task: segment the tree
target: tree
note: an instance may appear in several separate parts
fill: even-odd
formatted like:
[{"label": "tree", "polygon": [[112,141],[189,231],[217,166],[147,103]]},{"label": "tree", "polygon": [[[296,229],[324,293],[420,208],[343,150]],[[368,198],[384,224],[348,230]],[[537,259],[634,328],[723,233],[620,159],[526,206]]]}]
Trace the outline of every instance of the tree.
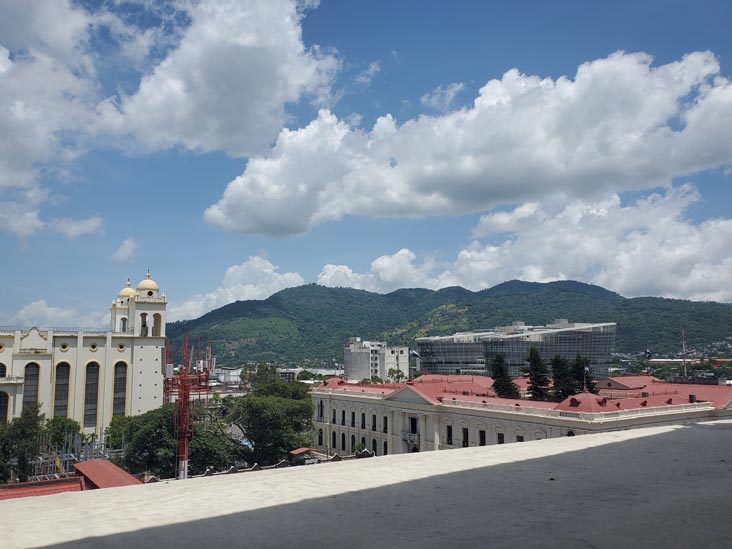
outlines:
[{"label": "tree", "polygon": [[226,419],[238,427],[252,444],[252,460],[261,465],[271,465],[287,457],[289,450],[307,445],[311,439],[310,435],[313,404],[311,398],[296,399],[252,393],[236,399]]},{"label": "tree", "polygon": [[371,382],[375,384],[380,384],[384,383],[383,379],[378,376],[375,376],[375,375],[371,377]]},{"label": "tree", "polygon": [[589,367],[591,362],[589,358],[583,357],[578,353],[571,365],[571,371],[574,382],[578,392],[585,390],[592,393],[597,394],[599,391],[596,386]]},{"label": "tree", "polygon": [[30,405],[24,406],[20,416],[15,418],[0,431],[0,475],[3,481],[7,481],[10,473],[10,460],[16,460],[15,473],[21,482],[27,481],[32,471],[32,462],[41,453],[40,442],[40,436],[42,432],[45,419],[44,414],[40,413],[40,404],[35,403]]},{"label": "tree", "polygon": [[500,353],[495,355],[491,364],[491,369],[492,377],[494,382],[492,387],[498,397],[503,398],[518,399],[520,396],[519,389],[512,380],[505,364],[504,355]]},{"label": "tree", "polygon": [[401,381],[404,377],[404,372],[396,368],[389,368],[387,377],[392,380],[397,382]]},{"label": "tree", "polygon": [[537,348],[532,346],[530,349],[528,360],[529,364],[529,391],[533,400],[539,400],[544,401],[549,399],[549,385],[548,370],[541,357]]},{"label": "tree", "polygon": [[81,433],[81,426],[79,422],[67,417],[54,417],[46,422],[45,429],[46,433],[48,433],[50,439],[50,443],[54,448],[61,449],[69,436]]},{"label": "tree", "polygon": [[577,390],[573,373],[567,360],[556,354],[551,361],[553,386],[552,393],[555,400],[562,401],[569,396],[576,394]]},{"label": "tree", "polygon": [[316,374],[307,370],[303,370],[298,374],[297,379],[299,381],[303,381],[312,380],[316,379]]}]

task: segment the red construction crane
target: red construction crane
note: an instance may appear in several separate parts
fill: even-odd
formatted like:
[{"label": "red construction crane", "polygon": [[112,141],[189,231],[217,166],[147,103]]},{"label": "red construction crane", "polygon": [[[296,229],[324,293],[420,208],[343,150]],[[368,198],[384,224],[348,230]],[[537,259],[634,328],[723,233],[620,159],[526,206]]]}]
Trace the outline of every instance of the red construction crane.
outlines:
[{"label": "red construction crane", "polygon": [[183,340],[182,348],[181,363],[177,370],[171,369],[170,346],[166,339],[166,377],[164,383],[164,399],[165,403],[175,402],[174,424],[177,443],[176,478],[180,480],[188,478],[188,463],[189,445],[194,433],[194,412],[197,405],[208,404],[210,357],[210,343],[207,347],[206,362],[200,362],[200,336],[198,354],[199,359],[193,368],[191,362],[193,349],[188,347],[189,341],[187,331]]}]

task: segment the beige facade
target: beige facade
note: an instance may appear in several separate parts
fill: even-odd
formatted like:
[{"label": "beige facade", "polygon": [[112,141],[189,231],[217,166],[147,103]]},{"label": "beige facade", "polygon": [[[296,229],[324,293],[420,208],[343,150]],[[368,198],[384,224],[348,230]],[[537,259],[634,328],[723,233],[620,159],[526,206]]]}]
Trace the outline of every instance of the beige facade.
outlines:
[{"label": "beige facade", "polygon": [[161,406],[163,398],[163,369],[165,345],[165,311],[167,303],[165,294],[159,295],[159,287],[148,275],[133,289],[128,282],[112,303],[110,331],[79,329],[0,328],[0,421],[6,421],[21,414],[24,405],[37,401],[47,418],[59,416],[69,417],[81,423],[85,433],[101,435],[114,415],[137,415]]},{"label": "beige facade", "polygon": [[377,385],[369,388],[356,385],[343,389],[313,388],[312,393],[315,411],[315,428],[314,447],[326,453],[350,454],[361,446],[379,455],[395,454],[519,442],[649,426],[695,422],[720,416],[720,412],[709,402],[602,413],[570,412],[539,406],[543,403],[501,404],[502,399],[486,398],[484,403],[481,399],[455,397],[435,403],[407,384],[396,390],[387,388],[380,392]]}]

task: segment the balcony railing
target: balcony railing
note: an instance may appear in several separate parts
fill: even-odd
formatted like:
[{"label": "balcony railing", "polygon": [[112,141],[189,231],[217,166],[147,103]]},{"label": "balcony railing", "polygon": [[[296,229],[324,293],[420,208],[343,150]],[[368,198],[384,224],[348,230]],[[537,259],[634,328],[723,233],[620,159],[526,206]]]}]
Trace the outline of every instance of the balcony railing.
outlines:
[{"label": "balcony railing", "polygon": [[590,412],[578,412],[541,408],[531,407],[528,400],[526,406],[520,406],[490,403],[483,403],[455,400],[442,402],[445,407],[472,408],[523,415],[562,418],[578,420],[594,423],[601,423],[643,416],[672,414],[676,413],[709,410],[714,408],[713,403],[709,402],[701,402],[673,405],[669,405],[594,413]]},{"label": "balcony railing", "polygon": [[24,382],[24,377],[20,376],[9,376],[7,377],[0,377],[0,385],[23,384]]},{"label": "balcony railing", "polygon": [[419,444],[419,433],[403,432],[402,433],[402,440],[416,444]]},{"label": "balcony railing", "polygon": [[325,418],[322,416],[317,416],[316,418],[316,422],[321,423],[325,423]]}]

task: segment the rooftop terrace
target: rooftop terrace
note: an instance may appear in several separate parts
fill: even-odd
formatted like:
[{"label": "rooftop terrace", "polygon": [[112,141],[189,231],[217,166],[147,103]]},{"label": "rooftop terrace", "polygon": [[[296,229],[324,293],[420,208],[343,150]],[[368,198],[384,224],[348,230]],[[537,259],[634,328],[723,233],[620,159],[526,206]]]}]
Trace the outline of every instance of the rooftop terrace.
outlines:
[{"label": "rooftop terrace", "polygon": [[56,547],[222,547],[246,545],[256,547],[310,546],[389,547],[582,547],[615,548],[729,547],[732,534],[728,499],[732,489],[732,421],[680,425],[495,446],[391,456],[329,464],[118,488],[82,493],[69,493],[0,502],[3,547],[51,546]]}]

